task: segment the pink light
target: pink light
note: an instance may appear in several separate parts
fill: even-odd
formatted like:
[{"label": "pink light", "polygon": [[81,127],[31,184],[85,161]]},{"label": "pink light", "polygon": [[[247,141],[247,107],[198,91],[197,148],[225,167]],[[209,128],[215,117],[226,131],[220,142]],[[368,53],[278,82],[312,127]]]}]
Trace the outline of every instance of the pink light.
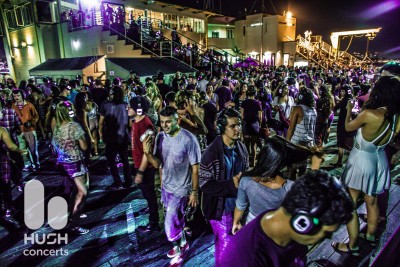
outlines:
[{"label": "pink light", "polygon": [[388,0],[373,7],[361,13],[362,17],[364,17],[368,19],[372,19],[382,15],[395,9],[400,6],[400,1],[398,0]]}]

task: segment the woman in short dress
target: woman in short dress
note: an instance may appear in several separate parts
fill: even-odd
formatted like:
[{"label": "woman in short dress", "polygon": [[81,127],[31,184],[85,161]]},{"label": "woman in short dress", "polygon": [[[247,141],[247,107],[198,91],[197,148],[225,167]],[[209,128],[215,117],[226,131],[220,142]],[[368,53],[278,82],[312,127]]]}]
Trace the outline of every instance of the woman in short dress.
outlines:
[{"label": "woman in short dress", "polygon": [[72,103],[68,101],[62,101],[57,104],[55,115],[56,125],[53,134],[53,138],[52,142],[53,146],[57,152],[57,161],[64,169],[68,180],[76,189],[76,196],[71,196],[74,201],[72,206],[69,221],[69,227],[71,231],[80,234],[86,234],[90,230],[76,226],[77,221],[82,213],[86,199],[88,188],[88,170],[84,162],[83,153],[88,147],[85,137],[85,133],[79,123],[75,122],[73,117],[75,112]]},{"label": "woman in short dress", "polygon": [[358,240],[358,236],[369,242],[372,247],[376,245],[376,234],[379,216],[379,210],[377,200],[377,196],[390,187],[390,173],[388,160],[384,151],[385,146],[400,132],[400,78],[396,77],[381,77],[374,86],[369,99],[362,110],[355,119],[351,119],[351,111],[354,105],[354,100],[349,101],[347,105],[347,113],[345,121],[345,127],[346,131],[357,131],[355,141],[347,162],[342,178],[347,186],[355,206],[361,193],[364,192],[364,199],[367,209],[367,230],[366,234],[359,234],[359,223],[357,213],[354,212],[352,220],[348,223],[347,228],[349,235],[349,243],[341,243],[333,242],[332,245],[336,251],[343,252],[357,256],[359,255]]}]

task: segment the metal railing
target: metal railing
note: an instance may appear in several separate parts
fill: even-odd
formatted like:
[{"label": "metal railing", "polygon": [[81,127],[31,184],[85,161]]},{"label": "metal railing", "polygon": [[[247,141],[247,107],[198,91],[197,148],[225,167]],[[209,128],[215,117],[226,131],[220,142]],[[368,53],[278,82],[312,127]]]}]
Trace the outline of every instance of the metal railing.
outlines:
[{"label": "metal railing", "polygon": [[[345,51],[338,51],[330,45],[322,40],[321,38],[317,40],[312,38],[313,42],[309,41],[304,38],[300,36],[297,41],[297,47],[296,52],[308,60],[310,60],[324,68],[333,64],[334,63],[340,67],[347,66],[360,66],[363,61],[357,58]],[[314,58],[317,57],[318,59]]]},{"label": "metal railing", "polygon": [[[125,15],[121,20],[121,15],[114,12],[112,14],[102,11],[96,11],[88,13],[78,13],[68,17],[68,31],[74,31],[83,30],[95,26],[102,26],[107,28],[112,34],[116,34],[122,38],[132,43],[136,47],[140,47],[145,52],[159,58],[165,57],[172,58],[189,67],[194,68],[205,65],[209,62],[211,66],[217,63],[224,64],[226,63],[211,54],[214,52],[207,50],[204,45],[197,46],[196,49],[175,41],[163,35],[162,28],[166,28],[160,20],[143,17],[138,20],[139,24],[135,22],[130,24],[125,21]],[[197,45],[198,43],[192,39],[185,37]],[[186,52],[188,48],[191,52]],[[207,58],[207,53],[211,55]]]}]

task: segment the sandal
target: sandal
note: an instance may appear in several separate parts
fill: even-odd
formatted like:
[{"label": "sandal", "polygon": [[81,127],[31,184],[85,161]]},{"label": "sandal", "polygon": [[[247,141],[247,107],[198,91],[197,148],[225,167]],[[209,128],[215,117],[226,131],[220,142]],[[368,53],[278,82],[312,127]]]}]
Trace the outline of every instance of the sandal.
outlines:
[{"label": "sandal", "polygon": [[339,253],[344,253],[353,256],[358,256],[360,255],[360,251],[358,247],[356,248],[351,249],[349,243],[345,243],[347,250],[348,251],[341,250],[339,249],[339,245],[342,243],[336,242],[332,242],[331,245],[334,250],[335,251]]},{"label": "sandal", "polygon": [[371,240],[367,239],[367,237],[366,233],[359,233],[359,238],[360,238],[366,241],[370,246],[375,247],[377,245],[377,241],[375,237],[374,240]]}]

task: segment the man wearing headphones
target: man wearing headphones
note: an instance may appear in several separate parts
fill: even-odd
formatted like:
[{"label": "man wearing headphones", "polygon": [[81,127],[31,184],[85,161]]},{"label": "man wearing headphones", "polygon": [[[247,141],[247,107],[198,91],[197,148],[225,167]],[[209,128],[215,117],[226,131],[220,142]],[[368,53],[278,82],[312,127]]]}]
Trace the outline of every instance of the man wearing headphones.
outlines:
[{"label": "man wearing headphones", "polygon": [[157,198],[155,187],[155,176],[156,170],[149,162],[144,154],[142,140],[148,136],[146,135],[155,136],[155,130],[150,120],[146,115],[150,107],[150,104],[146,98],[142,96],[137,96],[130,99],[130,104],[127,108],[129,117],[133,117],[134,119],[132,126],[131,135],[132,157],[134,162],[134,166],[136,170],[135,183],[139,184],[144,198],[147,200],[149,209],[149,223],[145,226],[139,226],[138,230],[143,233],[155,231],[160,231]]},{"label": "man wearing headphones", "polygon": [[222,256],[232,235],[230,230],[233,225],[233,215],[239,182],[241,173],[248,169],[249,165],[249,156],[245,146],[241,141],[242,121],[240,113],[233,109],[227,109],[222,111],[217,120],[220,136],[217,136],[204,152],[201,158],[199,181],[201,189],[203,193],[202,208],[203,213],[206,219],[210,221],[215,238],[215,258],[217,267],[222,260]]},{"label": "man wearing headphones", "polygon": [[198,177],[199,165],[201,156],[200,147],[196,137],[191,133],[178,125],[178,116],[177,111],[174,107],[167,106],[160,111],[160,121],[163,131],[158,134],[155,140],[154,155],[151,150],[153,139],[149,136],[143,141],[143,149],[146,156],[150,163],[156,168],[160,168],[162,172],[161,187],[162,191],[161,200],[166,211],[165,216],[165,231],[168,241],[173,242],[173,248],[167,252],[167,256],[172,259],[171,264],[182,259],[181,255],[190,248],[186,239],[184,229],[185,225],[184,214],[188,204],[195,208],[198,204]]},{"label": "man wearing headphones", "polygon": [[307,246],[312,245],[325,238],[329,238],[341,225],[349,222],[352,216],[353,209],[350,197],[339,180],[331,176],[326,171],[313,171],[307,173],[296,181],[278,209],[265,211],[240,230],[232,238],[222,256],[222,260],[218,266],[241,267],[247,266],[251,267],[262,266],[306,266],[306,255],[308,251]]},{"label": "man wearing headphones", "polygon": [[34,171],[40,168],[40,165],[38,151],[38,145],[36,131],[36,124],[39,119],[38,113],[33,105],[29,102],[24,99],[24,95],[23,91],[18,89],[19,90],[13,90],[13,98],[15,102],[12,106],[19,118],[22,124],[21,129],[22,133],[18,137],[18,141],[20,149],[24,150],[28,147],[29,155],[29,160],[24,158],[25,164],[25,171],[29,170]]}]

